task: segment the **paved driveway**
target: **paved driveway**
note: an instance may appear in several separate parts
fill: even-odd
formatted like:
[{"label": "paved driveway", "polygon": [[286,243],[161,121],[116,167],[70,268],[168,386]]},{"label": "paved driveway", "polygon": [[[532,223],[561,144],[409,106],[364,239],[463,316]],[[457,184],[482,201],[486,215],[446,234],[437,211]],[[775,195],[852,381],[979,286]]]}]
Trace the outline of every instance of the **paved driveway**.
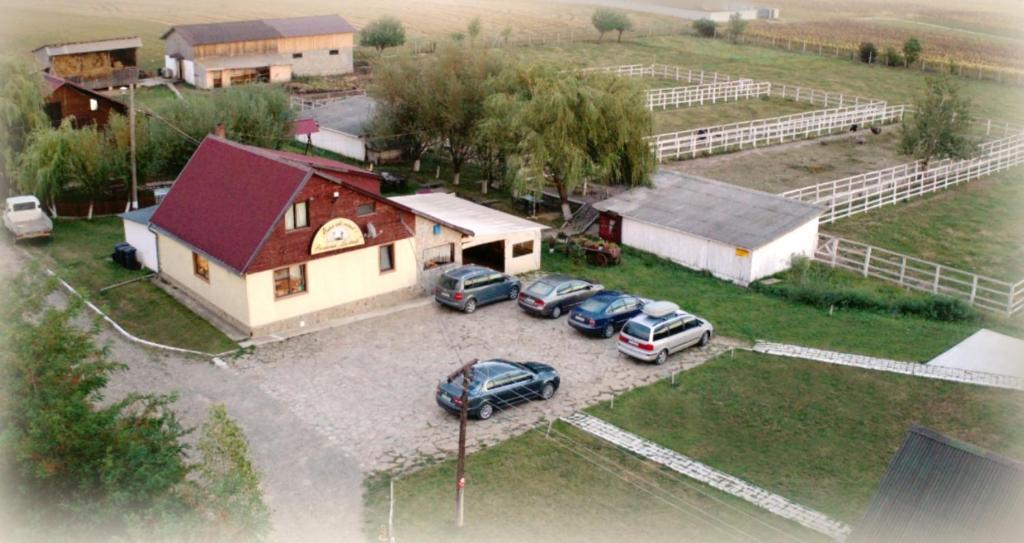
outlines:
[{"label": "paved driveway", "polygon": [[505,358],[518,361],[541,361],[554,365],[562,376],[562,387],[549,402],[533,402],[500,412],[488,421],[471,421],[469,439],[471,448],[492,444],[527,430],[544,420],[562,416],[631,388],[695,366],[727,349],[731,344],[719,337],[708,346],[675,355],[663,366],[635,362],[616,353],[615,341],[584,337],[567,326],[565,317],[554,321],[524,315],[513,302],[485,306],[470,316],[431,303],[388,315],[259,347],[252,353],[232,363],[233,368],[289,409],[296,417],[322,434],[329,442],[347,451],[364,471],[412,467],[426,459],[444,457],[456,450],[458,428],[457,419],[437,407],[433,398],[437,382],[470,358]]}]

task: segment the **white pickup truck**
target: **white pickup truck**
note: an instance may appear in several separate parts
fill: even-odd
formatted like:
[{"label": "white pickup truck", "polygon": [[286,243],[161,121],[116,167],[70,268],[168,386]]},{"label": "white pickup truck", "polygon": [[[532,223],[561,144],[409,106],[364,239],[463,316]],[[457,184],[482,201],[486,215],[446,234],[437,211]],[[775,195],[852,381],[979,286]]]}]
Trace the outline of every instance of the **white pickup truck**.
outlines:
[{"label": "white pickup truck", "polygon": [[14,236],[16,240],[44,237],[49,237],[52,233],[52,221],[44,212],[38,199],[34,196],[18,196],[7,198],[3,216],[4,225]]}]

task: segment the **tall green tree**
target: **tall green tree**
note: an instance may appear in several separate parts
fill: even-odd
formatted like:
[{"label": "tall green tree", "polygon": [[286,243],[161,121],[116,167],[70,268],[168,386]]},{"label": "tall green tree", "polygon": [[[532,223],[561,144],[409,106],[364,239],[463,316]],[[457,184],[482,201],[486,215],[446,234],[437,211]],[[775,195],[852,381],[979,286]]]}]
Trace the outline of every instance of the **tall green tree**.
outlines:
[{"label": "tall green tree", "polygon": [[748,23],[739,12],[737,12],[730,15],[727,29],[729,40],[733,43],[737,43],[747,27]]},{"label": "tall green tree", "polygon": [[21,60],[12,58],[0,59],[0,175],[4,182],[0,184],[1,188],[15,178],[16,160],[25,147],[32,131],[49,126],[49,120],[44,112],[44,83],[38,71]]},{"label": "tall green tree", "polygon": [[626,31],[632,30],[633,24],[626,13],[616,10],[604,8],[599,8],[592,14],[592,24],[599,33],[599,41],[601,41],[606,33],[614,31],[618,32],[618,41],[621,42],[622,34]]},{"label": "tall green tree", "polygon": [[903,124],[900,145],[901,152],[920,161],[926,170],[930,160],[946,158],[965,159],[973,155],[978,147],[969,134],[970,126],[972,122],[970,100],[960,95],[960,90],[950,76],[928,78],[925,90],[915,102],[913,116]]},{"label": "tall green tree", "polygon": [[914,64],[919,59],[922,52],[923,48],[919,40],[915,37],[910,37],[903,44],[902,50],[905,62],[907,66]]},{"label": "tall green tree", "polygon": [[403,45],[406,40],[406,33],[404,27],[398,18],[390,16],[383,16],[371,22],[359,32],[359,45],[366,47],[372,47],[377,50],[378,56],[382,55],[384,49],[391,47],[397,47]]},{"label": "tall green tree", "polygon": [[381,64],[375,69],[374,78],[368,92],[378,101],[379,109],[374,122],[375,134],[392,135],[400,138],[405,144],[406,151],[414,160],[413,170],[419,173],[423,154],[439,144],[439,137],[432,121],[433,109],[433,97],[424,92],[425,84],[425,71],[420,64],[421,60],[411,57],[398,57]]},{"label": "tall green tree", "polygon": [[643,91],[634,80],[603,74],[564,73],[552,66],[537,66],[530,68],[513,70],[501,80],[496,91],[487,101],[488,117],[483,130],[506,133],[513,152],[509,159],[514,185],[520,189],[533,190],[550,185],[558,192],[564,220],[570,220],[569,194],[588,180],[633,186],[647,185],[655,163],[645,138],[651,131],[651,114],[644,108]]},{"label": "tall green tree", "polygon": [[49,206],[52,215],[57,216],[56,201],[73,183],[78,171],[76,142],[77,136],[70,119],[65,119],[57,129],[46,128],[33,131],[27,139],[25,148],[18,158],[17,167],[19,175],[18,184],[21,191],[34,194]]}]

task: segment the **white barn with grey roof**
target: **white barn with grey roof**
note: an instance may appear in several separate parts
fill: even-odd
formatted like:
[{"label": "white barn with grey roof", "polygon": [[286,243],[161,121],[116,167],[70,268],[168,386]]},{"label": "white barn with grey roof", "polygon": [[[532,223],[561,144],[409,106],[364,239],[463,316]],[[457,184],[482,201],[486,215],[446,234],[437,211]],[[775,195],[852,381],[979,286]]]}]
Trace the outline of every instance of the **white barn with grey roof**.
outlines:
[{"label": "white barn with grey roof", "polygon": [[812,257],[816,244],[821,207],[729,184],[688,175],[660,171],[653,176],[654,187],[634,189],[594,205],[602,214],[602,237],[661,256],[689,268],[708,271],[716,277],[744,285],[789,268],[794,256]]},{"label": "white barn with grey roof", "polygon": [[[377,109],[377,103],[373,98],[366,96],[354,96],[318,107],[308,112],[305,117],[313,119],[317,123],[318,131],[309,135],[311,143],[315,147],[333,152],[360,161],[368,161],[368,149],[371,131]],[[308,140],[306,135],[296,135],[295,139],[304,143]]]}]

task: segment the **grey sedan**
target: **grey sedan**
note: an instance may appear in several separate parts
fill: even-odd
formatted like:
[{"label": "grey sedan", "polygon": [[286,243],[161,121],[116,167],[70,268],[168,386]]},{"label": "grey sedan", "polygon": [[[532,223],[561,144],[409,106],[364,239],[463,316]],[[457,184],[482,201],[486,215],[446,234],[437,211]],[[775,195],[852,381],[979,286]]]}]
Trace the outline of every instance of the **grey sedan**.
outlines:
[{"label": "grey sedan", "polygon": [[602,285],[562,275],[549,275],[535,281],[528,286],[519,294],[518,301],[519,306],[528,313],[553,318],[557,318],[567,311],[604,289]]},{"label": "grey sedan", "polygon": [[474,312],[478,306],[503,300],[515,300],[520,292],[521,283],[518,279],[485,267],[472,265],[467,265],[447,271],[443,274],[434,290],[434,298],[439,303],[469,313]]}]

